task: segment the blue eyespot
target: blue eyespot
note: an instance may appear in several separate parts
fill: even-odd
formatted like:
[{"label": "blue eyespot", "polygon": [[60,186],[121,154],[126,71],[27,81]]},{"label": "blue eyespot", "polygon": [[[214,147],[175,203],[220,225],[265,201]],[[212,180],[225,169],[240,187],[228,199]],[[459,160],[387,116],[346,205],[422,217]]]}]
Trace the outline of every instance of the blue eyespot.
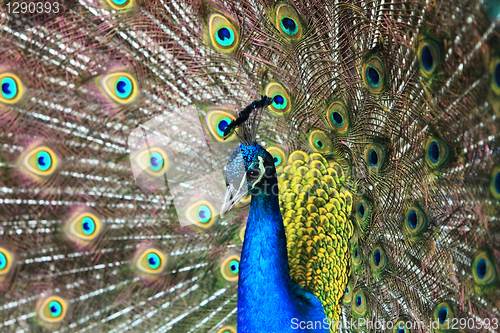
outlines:
[{"label": "blue eyespot", "polygon": [[286,108],[287,104],[287,102],[285,98],[281,95],[275,95],[273,101],[272,106],[275,108],[279,110]]},{"label": "blue eyespot", "polygon": [[406,333],[406,329],[405,328],[400,326],[399,328],[398,326],[397,333]]},{"label": "blue eyespot", "polygon": [[378,88],[380,85],[380,75],[378,71],[374,68],[370,66],[369,65],[366,69],[366,77],[368,82],[370,86],[374,88]]},{"label": "blue eyespot", "polygon": [[232,260],[230,263],[230,269],[233,274],[237,274],[239,271],[239,262],[235,260]]},{"label": "blue eyespot", "polygon": [[276,166],[280,165],[282,161],[281,157],[277,156],[274,156],[273,158],[275,166]]},{"label": "blue eyespot", "polygon": [[344,120],[341,114],[337,112],[332,112],[331,115],[332,120],[336,127],[342,127],[344,124]]},{"label": "blue eyespot", "polygon": [[150,156],[149,163],[151,170],[156,172],[162,169],[164,163],[163,158],[158,152],[152,152]]},{"label": "blue eyespot", "polygon": [[124,76],[122,76],[117,80],[116,85],[116,87],[115,92],[118,97],[122,99],[125,99],[129,97],[132,93],[133,89],[133,85],[130,79]]},{"label": "blue eyespot", "polygon": [[148,265],[149,265],[151,269],[156,269],[160,266],[161,262],[161,260],[159,256],[155,253],[149,253],[147,256]]},{"label": "blue eyespot", "polygon": [[429,71],[433,69],[434,61],[431,50],[430,49],[428,45],[425,45],[422,49],[422,53],[421,58],[422,56],[422,62],[425,69],[425,70]]},{"label": "blue eyespot", "polygon": [[440,154],[439,147],[440,146],[436,143],[438,142],[431,142],[430,146],[429,147],[429,156],[430,160],[434,163],[438,162]]},{"label": "blue eyespot", "polygon": [[479,278],[483,280],[486,275],[487,269],[487,263],[485,259],[480,259],[477,264],[477,268],[476,271]]},{"label": "blue eyespot", "polygon": [[298,31],[298,26],[296,22],[292,19],[288,17],[285,17],[281,19],[280,24],[281,28],[286,34],[290,36],[294,36]]},{"label": "blue eyespot", "polygon": [[350,287],[348,286],[346,286],[345,294],[348,295],[350,291]]},{"label": "blue eyespot", "polygon": [[2,92],[2,96],[6,99],[12,99],[17,96],[18,91],[17,84],[14,79],[13,79],[9,77],[6,77],[2,79],[1,84]]},{"label": "blue eyespot", "polygon": [[199,220],[201,223],[205,223],[209,221],[211,218],[211,213],[210,209],[206,206],[205,205],[201,205],[198,210],[198,216]]},{"label": "blue eyespot", "polygon": [[95,222],[92,218],[88,217],[84,217],[82,220],[82,228],[83,232],[85,235],[89,235],[93,234],[96,228],[96,226]]},{"label": "blue eyespot", "polygon": [[315,144],[318,148],[322,149],[324,146],[323,142],[321,140],[317,140],[316,139]]},{"label": "blue eyespot", "polygon": [[365,207],[363,203],[361,203],[363,202],[359,203],[358,208],[358,213],[360,218],[364,218],[365,214]]},{"label": "blue eyespot", "polygon": [[359,254],[358,253],[358,249],[357,246],[354,250],[353,257],[354,255],[354,259],[357,259]]},{"label": "blue eyespot", "polygon": [[418,215],[416,211],[417,210],[412,209],[409,213],[408,218],[408,223],[411,229],[416,229],[416,228],[418,224]]},{"label": "blue eyespot", "polygon": [[57,317],[61,315],[62,311],[62,307],[60,303],[57,301],[52,301],[49,303],[49,307],[50,313],[53,317]]},{"label": "blue eyespot", "polygon": [[112,0],[113,2],[114,3],[119,6],[120,6],[126,3],[128,0]]},{"label": "blue eyespot", "polygon": [[448,309],[445,307],[443,307],[439,310],[438,315],[438,316],[440,324],[444,324],[448,317]]},{"label": "blue eyespot", "polygon": [[218,43],[222,46],[226,47],[231,45],[234,43],[235,39],[234,33],[233,33],[232,29],[230,29],[226,27],[220,27],[216,32],[215,36],[217,43]]},{"label": "blue eyespot", "polygon": [[377,151],[375,149],[371,149],[369,152],[369,162],[372,167],[377,167],[379,162]]},{"label": "blue eyespot", "polygon": [[6,256],[2,253],[0,251],[0,270],[3,270],[7,265],[7,260]]},{"label": "blue eyespot", "polygon": [[37,166],[40,171],[45,171],[49,169],[52,165],[52,159],[50,155],[50,154],[45,151],[39,151],[37,155]]},{"label": "blue eyespot", "polygon": [[362,297],[359,293],[356,297],[356,306],[359,307],[361,306],[362,302]]},{"label": "blue eyespot", "polygon": [[374,253],[373,256],[375,266],[379,266],[381,259],[381,254],[380,250],[377,249]]},{"label": "blue eyespot", "polygon": [[224,137],[224,131],[232,120],[229,118],[225,117],[221,119],[220,119],[217,125],[217,133],[220,137]]}]

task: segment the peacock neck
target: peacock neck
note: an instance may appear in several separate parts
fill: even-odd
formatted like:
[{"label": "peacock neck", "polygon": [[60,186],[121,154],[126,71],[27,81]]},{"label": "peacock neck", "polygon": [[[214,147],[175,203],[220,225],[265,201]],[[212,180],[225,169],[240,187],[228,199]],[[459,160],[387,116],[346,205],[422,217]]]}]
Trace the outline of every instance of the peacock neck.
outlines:
[{"label": "peacock neck", "polygon": [[252,196],[249,215],[247,223],[240,264],[238,292],[238,330],[244,332],[269,331],[273,326],[290,327],[290,321],[295,315],[294,302],[287,255],[286,237],[277,194],[278,190],[275,177],[268,182],[267,193],[260,193]]}]

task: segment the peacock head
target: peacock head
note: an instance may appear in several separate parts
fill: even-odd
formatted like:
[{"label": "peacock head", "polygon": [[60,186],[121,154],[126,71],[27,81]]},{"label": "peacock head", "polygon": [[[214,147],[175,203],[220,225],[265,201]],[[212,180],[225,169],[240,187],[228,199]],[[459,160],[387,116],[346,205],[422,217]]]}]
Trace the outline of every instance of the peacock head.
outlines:
[{"label": "peacock head", "polygon": [[226,192],[221,210],[221,216],[223,216],[235,205],[250,194],[255,195],[266,195],[277,191],[276,184],[276,171],[272,155],[269,153],[256,142],[254,142],[250,145],[240,144],[240,146],[234,150],[228,162],[226,169]]}]

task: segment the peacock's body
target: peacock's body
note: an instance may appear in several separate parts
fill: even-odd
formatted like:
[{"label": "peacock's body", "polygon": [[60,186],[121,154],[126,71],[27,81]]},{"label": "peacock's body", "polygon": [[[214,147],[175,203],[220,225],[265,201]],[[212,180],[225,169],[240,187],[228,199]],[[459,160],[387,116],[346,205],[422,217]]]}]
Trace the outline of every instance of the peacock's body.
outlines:
[{"label": "peacock's body", "polygon": [[[21,13],[30,3],[23,0],[16,15],[13,2],[0,6],[0,330],[8,332],[56,330],[60,332],[236,332],[328,332],[316,323],[331,321],[349,331],[497,332],[500,318],[500,37],[499,4],[495,1],[374,0],[370,1],[176,0],[110,0],[50,1],[42,13]],[[262,105],[235,131],[245,141],[240,147],[234,130],[226,138],[225,129],[251,101],[263,96],[273,97],[268,106]],[[228,195],[223,197],[222,169],[229,159],[225,172]],[[260,120],[259,134],[246,135]]]}]

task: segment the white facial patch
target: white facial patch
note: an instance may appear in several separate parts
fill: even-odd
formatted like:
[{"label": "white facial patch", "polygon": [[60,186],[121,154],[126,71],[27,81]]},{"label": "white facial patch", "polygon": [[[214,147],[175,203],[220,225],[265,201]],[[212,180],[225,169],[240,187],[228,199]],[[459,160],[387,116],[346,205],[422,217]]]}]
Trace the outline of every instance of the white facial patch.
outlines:
[{"label": "white facial patch", "polygon": [[264,161],[262,157],[260,156],[258,156],[259,164],[260,174],[258,178],[254,181],[251,187],[252,191],[253,190],[256,184],[261,180],[264,175],[265,169],[264,165]]}]

